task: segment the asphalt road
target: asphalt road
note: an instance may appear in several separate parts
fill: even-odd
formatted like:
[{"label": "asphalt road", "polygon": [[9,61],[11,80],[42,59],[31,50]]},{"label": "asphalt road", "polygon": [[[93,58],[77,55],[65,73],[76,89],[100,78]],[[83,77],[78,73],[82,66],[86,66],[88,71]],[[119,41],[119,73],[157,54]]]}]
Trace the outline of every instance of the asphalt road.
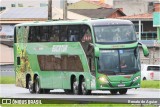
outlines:
[{"label": "asphalt road", "polygon": [[30,94],[28,90],[28,89],[23,88],[19,87],[17,87],[13,84],[0,84],[0,91],[1,89],[0,93],[1,97],[6,98],[160,98],[160,89],[141,89],[143,88],[139,89],[129,89],[126,95],[111,95],[109,91],[92,91],[92,95],[71,95],[65,94],[63,90],[61,89],[59,89],[51,90],[51,93],[47,94]]}]

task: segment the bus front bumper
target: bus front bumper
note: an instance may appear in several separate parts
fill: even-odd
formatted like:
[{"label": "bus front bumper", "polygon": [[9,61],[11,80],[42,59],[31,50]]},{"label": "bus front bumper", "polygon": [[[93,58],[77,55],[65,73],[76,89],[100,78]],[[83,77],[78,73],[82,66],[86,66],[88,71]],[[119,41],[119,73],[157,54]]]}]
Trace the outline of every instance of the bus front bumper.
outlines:
[{"label": "bus front bumper", "polygon": [[112,82],[104,84],[98,84],[97,87],[98,90],[104,90],[117,89],[127,89],[136,88],[140,88],[140,81],[133,82],[131,81],[129,82],[122,82],[124,83],[116,82]]}]

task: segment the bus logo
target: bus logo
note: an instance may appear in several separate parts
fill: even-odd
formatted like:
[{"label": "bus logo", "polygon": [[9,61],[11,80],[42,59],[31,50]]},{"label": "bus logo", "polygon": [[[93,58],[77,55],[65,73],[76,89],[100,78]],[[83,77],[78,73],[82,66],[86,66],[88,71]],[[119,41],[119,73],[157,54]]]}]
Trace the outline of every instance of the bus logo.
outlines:
[{"label": "bus logo", "polygon": [[11,104],[11,99],[2,99],[2,104]]},{"label": "bus logo", "polygon": [[53,45],[52,50],[52,52],[66,52],[68,48],[68,45]]}]

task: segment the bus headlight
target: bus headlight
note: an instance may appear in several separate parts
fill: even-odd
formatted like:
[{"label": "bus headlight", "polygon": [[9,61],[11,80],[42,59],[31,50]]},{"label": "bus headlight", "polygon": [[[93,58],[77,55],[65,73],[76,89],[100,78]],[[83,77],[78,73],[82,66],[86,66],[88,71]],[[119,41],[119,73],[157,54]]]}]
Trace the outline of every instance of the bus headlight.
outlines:
[{"label": "bus headlight", "polygon": [[102,83],[108,83],[108,81],[106,77],[99,77],[99,81]]},{"label": "bus headlight", "polygon": [[133,81],[133,82],[137,81],[140,77],[141,76],[138,76],[134,78]]}]

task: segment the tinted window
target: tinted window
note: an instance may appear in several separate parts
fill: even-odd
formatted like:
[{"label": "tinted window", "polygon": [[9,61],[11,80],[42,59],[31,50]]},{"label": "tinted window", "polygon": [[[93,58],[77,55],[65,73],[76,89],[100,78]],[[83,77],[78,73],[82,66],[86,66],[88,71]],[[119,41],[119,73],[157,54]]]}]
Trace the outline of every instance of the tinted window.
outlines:
[{"label": "tinted window", "polygon": [[76,41],[85,42],[90,42],[92,38],[91,33],[91,32],[90,28],[86,25],[56,25],[54,26],[31,26],[30,29],[29,36],[28,38],[29,42],[78,42]]},{"label": "tinted window", "polygon": [[100,51],[99,64],[99,71],[100,73],[113,74],[123,73],[126,74],[134,73],[140,70],[140,66],[139,59],[137,53],[138,55],[138,50],[136,49],[125,49],[123,50],[102,50]]},{"label": "tinted window", "polygon": [[94,27],[95,36],[96,38],[96,42],[125,42],[132,41],[136,41],[136,37],[134,29],[135,28],[131,25],[122,25],[124,26],[120,25],[122,26],[118,25],[117,26],[113,25],[115,26],[100,26]]},{"label": "tinted window", "polygon": [[147,69],[147,71],[160,71],[160,66],[148,66]]},{"label": "tinted window", "polygon": [[70,56],[64,55],[60,56],[62,55],[38,55],[38,60],[40,68],[43,71],[84,71],[83,68],[80,58],[78,55],[74,55]]}]

